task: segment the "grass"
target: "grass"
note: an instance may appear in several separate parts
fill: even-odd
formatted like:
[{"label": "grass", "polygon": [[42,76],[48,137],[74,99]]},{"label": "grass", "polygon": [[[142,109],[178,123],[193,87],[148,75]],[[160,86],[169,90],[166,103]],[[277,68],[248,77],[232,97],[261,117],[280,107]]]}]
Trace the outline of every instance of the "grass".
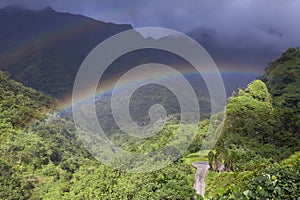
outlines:
[{"label": "grass", "polygon": [[[199,151],[195,153],[189,154],[183,157],[182,160],[185,164],[190,165],[194,162],[208,162],[208,156],[209,150],[203,150]],[[200,156],[201,154],[201,158]]]},{"label": "grass", "polygon": [[235,172],[222,172],[220,173],[209,171],[206,177],[206,183],[205,196],[208,197],[215,197],[218,195],[222,196],[224,192],[232,186],[234,185],[236,186],[240,186],[244,183],[245,179],[246,179],[254,173],[253,171]]}]

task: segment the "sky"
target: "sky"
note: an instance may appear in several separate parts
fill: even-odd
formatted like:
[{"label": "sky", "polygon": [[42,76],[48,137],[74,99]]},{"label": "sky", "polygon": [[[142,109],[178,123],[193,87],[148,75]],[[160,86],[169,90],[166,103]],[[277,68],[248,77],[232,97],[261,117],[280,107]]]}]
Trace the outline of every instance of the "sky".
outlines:
[{"label": "sky", "polygon": [[267,63],[280,55],[280,53],[289,47],[295,47],[300,45],[300,27],[299,23],[300,15],[300,0],[190,0],[98,0],[0,0],[0,7],[12,4],[17,4],[34,9],[38,9],[49,6],[60,12],[68,12],[76,14],[80,14],[103,21],[109,22],[130,24],[135,27],[155,26],[169,28],[189,34],[199,41],[203,43],[204,47],[209,51],[216,60],[225,65],[236,60],[235,65],[239,63],[241,59],[259,70],[263,70]]}]

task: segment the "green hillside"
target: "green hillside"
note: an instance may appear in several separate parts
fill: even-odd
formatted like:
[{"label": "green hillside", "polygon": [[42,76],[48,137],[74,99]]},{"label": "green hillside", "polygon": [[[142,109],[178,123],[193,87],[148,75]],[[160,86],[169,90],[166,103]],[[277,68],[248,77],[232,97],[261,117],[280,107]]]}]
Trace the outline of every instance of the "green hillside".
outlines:
[{"label": "green hillside", "polygon": [[226,109],[226,118],[223,132],[214,150],[209,153],[209,160],[213,171],[217,171],[218,167],[223,163],[227,172],[223,172],[219,174],[212,172],[207,176],[208,187],[207,191],[207,195],[219,199],[296,199],[300,196],[299,189],[300,185],[299,156],[300,147],[299,138],[300,122],[299,103],[300,95],[299,91],[300,85],[300,51],[291,47],[279,58],[275,61],[270,63],[261,79],[250,83],[246,89],[240,90],[228,99],[228,103]]},{"label": "green hillside", "polygon": [[[6,73],[0,72],[0,176],[0,199],[194,199],[195,193],[193,188],[194,174],[191,162],[196,161],[209,124],[207,119],[200,122],[198,132],[186,154],[167,167],[153,172],[135,174],[113,169],[100,163],[94,159],[82,144],[76,132],[73,122],[55,115],[56,105],[52,98],[25,86],[10,79]],[[228,100],[223,132],[214,149],[210,151],[207,158],[211,166],[211,170],[206,177],[206,198],[211,199],[297,199],[300,195],[299,150],[299,93],[296,92],[299,85],[299,51],[295,49],[289,49],[277,60],[270,64],[261,80],[255,80],[246,87],[233,94]],[[155,137],[143,139],[136,139],[116,132],[110,136],[110,140],[123,149],[144,154],[159,149],[173,139],[179,126],[176,121],[176,117],[170,118],[166,125]],[[225,164],[225,172],[217,172],[220,164]],[[288,82],[281,77],[290,77]],[[143,167],[147,168],[147,162]]]},{"label": "green hillside", "polygon": [[[0,72],[1,92],[1,114],[6,116],[0,120],[1,133],[0,154],[0,199],[107,199],[192,199],[194,192],[192,185],[193,176],[192,167],[179,160],[172,165],[155,172],[138,174],[126,173],[119,170],[114,170],[96,161],[87,151],[79,139],[72,121],[67,121],[53,114],[55,106],[49,97],[26,87],[10,79],[5,73]],[[178,125],[170,121],[166,128],[157,137],[145,141],[143,147],[138,152],[149,152],[167,142],[173,138]],[[135,140],[129,140],[117,135],[113,139],[125,148],[132,151]],[[194,142],[194,146],[200,146],[199,142]],[[136,141],[138,146],[140,141]]]},{"label": "green hillside", "polygon": [[30,88],[25,87],[21,84],[14,81],[9,78],[8,74],[0,71],[0,138],[0,142],[7,138],[13,130],[24,127],[33,120],[42,118],[47,111],[52,106],[53,102],[52,98],[36,91]]},{"label": "green hillside", "polygon": [[265,73],[262,77],[262,79],[266,84],[271,94],[273,99],[274,111],[274,116],[275,120],[274,125],[274,134],[277,139],[276,146],[287,146],[299,151],[300,147],[300,142],[299,138],[300,134],[300,51],[293,48],[291,48],[282,54],[282,56],[273,62],[272,61],[266,69]]}]

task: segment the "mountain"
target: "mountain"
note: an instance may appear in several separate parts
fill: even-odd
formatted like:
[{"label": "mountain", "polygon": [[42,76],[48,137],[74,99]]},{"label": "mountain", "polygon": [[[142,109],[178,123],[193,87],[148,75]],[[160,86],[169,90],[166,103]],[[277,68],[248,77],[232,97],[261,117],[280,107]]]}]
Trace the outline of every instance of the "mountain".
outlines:
[{"label": "mountain", "polygon": [[[226,157],[225,162],[227,166],[231,170],[239,170],[237,166],[242,159],[232,155],[240,153],[241,149],[249,154],[253,153],[264,158],[270,159],[274,161],[282,159],[297,151],[300,151],[299,137],[300,133],[300,110],[299,106],[300,94],[298,91],[300,86],[300,51],[294,48],[290,48],[267,67],[264,74],[260,80],[256,80],[248,85],[246,89],[241,89],[231,97],[228,100],[226,108],[226,119],[224,123],[224,129],[216,147],[218,158],[216,162],[222,158]],[[229,157],[240,160],[234,163]],[[259,146],[266,146],[263,148],[256,148]],[[276,153],[272,151],[281,151]],[[249,164],[244,166],[250,167]],[[247,159],[245,156],[243,159]]]},{"label": "mountain", "polygon": [[[9,72],[13,79],[35,89],[57,98],[61,98],[67,96],[71,93],[76,74],[83,60],[94,47],[107,38],[113,35],[126,30],[132,29],[132,25],[125,25],[101,22],[84,16],[58,12],[49,7],[39,10],[32,10],[16,6],[8,6],[0,9],[0,69]],[[171,53],[149,49],[132,51],[119,58],[111,65],[106,73],[107,78],[121,75],[129,69],[140,64],[152,62],[157,62],[171,66],[188,65],[183,59]],[[253,80],[258,75],[228,74],[224,73],[223,76],[228,97],[236,89],[240,87],[244,87],[248,82]],[[198,90],[201,90],[206,86],[200,81]],[[197,37],[197,32],[192,35]],[[222,72],[223,66],[219,65]],[[211,41],[207,38],[207,42]]]},{"label": "mountain", "polygon": [[288,146],[296,150],[299,150],[300,143],[299,139],[300,133],[300,69],[300,53],[299,49],[294,48],[290,48],[285,52],[277,59],[269,64],[269,65],[265,70],[265,74],[261,78],[266,84],[269,89],[271,96],[272,94],[273,105],[275,109],[275,121],[274,126],[276,138],[278,139],[277,145]]},{"label": "mountain", "polygon": [[300,53],[299,49],[290,48],[285,52],[277,59],[269,64],[269,66],[265,70],[264,74],[261,79],[266,83],[269,89],[270,93],[273,97],[273,102],[274,106],[281,107],[288,107],[296,109],[299,109],[300,95]]},{"label": "mountain", "polygon": [[40,10],[31,10],[16,6],[10,6],[0,9],[0,25],[1,29],[0,38],[0,69],[9,72],[14,80],[21,82],[27,86],[34,88],[56,97],[64,97],[72,88],[75,76],[80,65],[89,52],[97,45],[108,37],[128,29],[132,29],[131,25],[119,25],[111,23],[105,23],[79,15],[75,15],[67,13],[59,13],[55,11],[50,7]]},{"label": "mountain", "polygon": [[[222,179],[218,176],[209,178],[211,182],[209,192],[217,199],[230,199],[231,196],[235,199],[263,199],[268,198],[295,199],[300,195],[298,190],[300,177],[299,160],[300,143],[299,139],[300,133],[300,95],[299,91],[300,85],[300,53],[299,49],[293,48],[289,48],[278,58],[269,64],[260,80],[256,80],[249,84],[247,88],[241,89],[228,99],[226,110],[226,118],[224,122],[224,128],[220,137],[215,147],[209,154],[209,160],[212,170],[218,171],[220,165],[224,164],[227,171],[235,171],[235,176],[228,173],[224,173]],[[223,188],[223,191],[216,195],[216,188]],[[224,179],[224,183],[219,180]]]},{"label": "mountain", "polygon": [[[70,95],[77,71],[87,54],[98,44],[109,37],[123,31],[133,28],[129,25],[119,25],[110,23],[106,23],[79,15],[75,15],[67,13],[60,13],[55,11],[50,7],[40,10],[31,10],[16,6],[10,6],[0,9],[0,25],[1,29],[0,38],[0,69],[9,72],[12,79],[22,83],[27,86],[43,92],[56,98],[63,98]],[[115,79],[115,77],[119,77],[133,67],[144,63],[157,62],[172,66],[174,64],[178,65],[183,62],[186,66],[183,72],[189,67],[185,60],[171,53],[163,51],[151,49],[144,49],[131,52],[121,56],[111,64],[105,74],[106,79]],[[176,97],[165,88],[157,86],[150,86],[146,91],[142,91],[133,96],[135,100],[131,107],[134,108],[133,117],[141,121],[148,120],[148,108],[155,103],[164,104],[169,114],[174,114],[180,112],[177,102]],[[204,83],[201,79],[193,77],[187,77],[197,92],[201,106],[202,113],[209,113],[210,107],[208,96],[207,89]],[[111,115],[109,100],[105,100],[105,105],[101,107],[101,114],[106,117]],[[112,128],[113,119],[101,120],[105,122],[105,126]],[[137,33],[137,37],[144,39],[141,35]],[[148,103],[144,105],[145,98]]]}]

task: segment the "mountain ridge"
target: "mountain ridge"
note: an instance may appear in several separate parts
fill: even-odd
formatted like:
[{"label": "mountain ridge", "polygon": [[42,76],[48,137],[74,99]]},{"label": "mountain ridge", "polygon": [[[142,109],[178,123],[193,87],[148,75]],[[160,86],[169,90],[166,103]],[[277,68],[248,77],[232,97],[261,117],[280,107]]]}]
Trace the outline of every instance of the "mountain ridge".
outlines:
[{"label": "mountain ridge", "polygon": [[12,78],[23,83],[27,86],[37,89],[53,96],[59,97],[63,96],[65,92],[71,88],[76,73],[81,63],[85,57],[94,47],[107,38],[122,31],[132,29],[132,25],[119,25],[99,21],[80,15],[75,15],[67,13],[60,13],[49,8],[37,11],[29,10],[21,11],[15,8],[16,13],[7,13],[7,9],[0,9],[0,27],[4,30],[0,34],[0,69],[7,71],[11,74]]},{"label": "mountain ridge", "polygon": [[[122,24],[116,24],[108,22],[102,22],[85,16],[58,12],[49,7],[39,10],[33,10],[15,7],[0,8],[0,27],[3,31],[0,34],[0,69],[9,72],[14,80],[21,82],[25,85],[33,88],[60,99],[67,96],[71,93],[74,80],[78,69],[86,55],[97,45],[107,38],[122,31],[133,29],[132,25]],[[168,53],[155,51],[151,49],[140,52],[134,52],[126,57],[114,63],[112,67],[110,65],[107,75],[108,78],[116,74],[120,75],[125,71],[135,66],[143,63],[156,62],[171,65],[180,63],[182,60]],[[246,86],[244,85],[256,77],[253,76],[228,76],[224,75],[224,80],[228,96],[238,87]],[[6,10],[15,10],[16,14],[9,14]]]}]

